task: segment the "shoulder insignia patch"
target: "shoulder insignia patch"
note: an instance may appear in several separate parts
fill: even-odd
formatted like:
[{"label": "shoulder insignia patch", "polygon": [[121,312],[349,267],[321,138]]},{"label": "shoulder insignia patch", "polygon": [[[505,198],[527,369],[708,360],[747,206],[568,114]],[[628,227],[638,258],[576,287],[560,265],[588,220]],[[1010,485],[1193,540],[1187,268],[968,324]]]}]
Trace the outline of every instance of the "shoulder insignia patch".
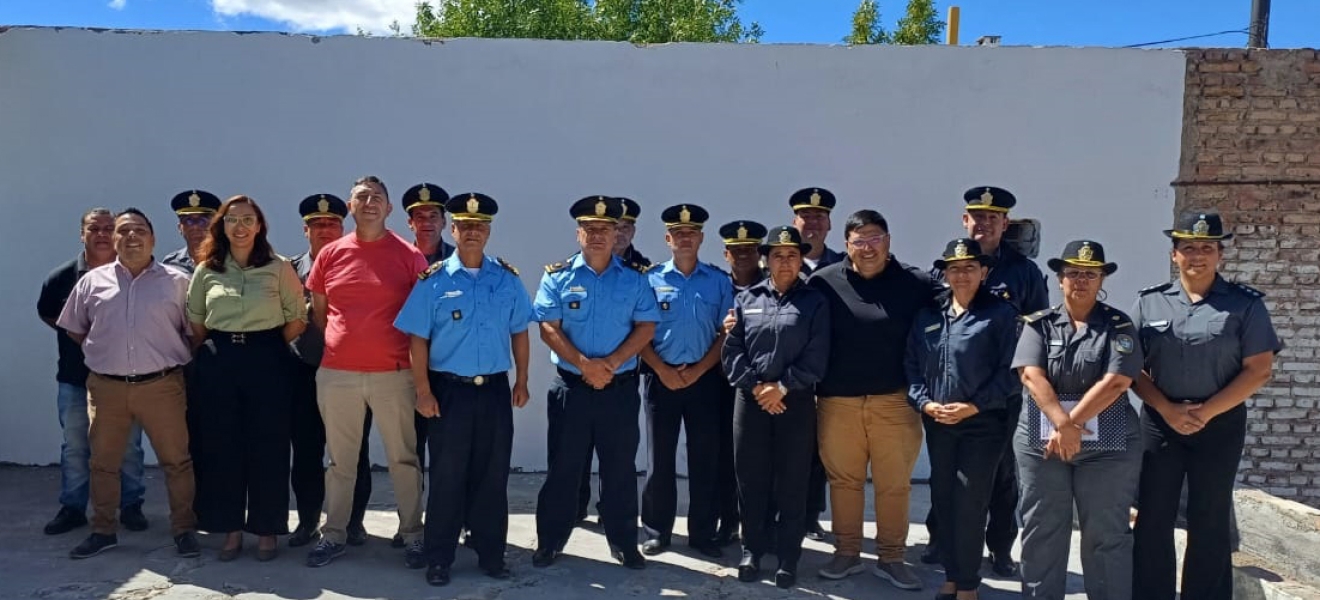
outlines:
[{"label": "shoulder insignia patch", "polygon": [[630,262],[626,265],[640,273],[644,274],[648,272],[653,267],[649,264],[645,264],[635,261]]},{"label": "shoulder insignia patch", "polygon": [[1141,289],[1138,294],[1143,295],[1155,292],[1162,292],[1168,289],[1172,286],[1172,282],[1166,282]]},{"label": "shoulder insignia patch", "polygon": [[506,261],[501,257],[497,257],[496,259],[499,264],[507,270],[516,276],[520,275],[518,269],[514,267]]},{"label": "shoulder insignia patch", "polygon": [[437,261],[432,263],[429,267],[418,275],[418,280],[425,280],[439,270],[443,266],[443,261]]},{"label": "shoulder insignia patch", "polygon": [[1247,295],[1254,298],[1263,298],[1266,294],[1248,285],[1238,282],[1234,282],[1234,285],[1241,291]]},{"label": "shoulder insignia patch", "polygon": [[1054,309],[1051,308],[1038,311],[1021,317],[1022,320],[1026,323],[1033,323],[1054,313]]},{"label": "shoulder insignia patch", "polygon": [[545,272],[549,274],[556,273],[563,270],[567,268],[567,264],[563,262],[558,262],[554,263],[545,265]]}]

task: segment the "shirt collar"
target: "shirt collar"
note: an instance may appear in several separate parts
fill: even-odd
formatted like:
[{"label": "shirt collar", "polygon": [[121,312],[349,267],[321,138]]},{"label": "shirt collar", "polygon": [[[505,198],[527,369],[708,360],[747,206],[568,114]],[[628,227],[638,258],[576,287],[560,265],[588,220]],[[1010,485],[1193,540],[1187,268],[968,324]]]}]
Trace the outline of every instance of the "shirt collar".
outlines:
[{"label": "shirt collar", "polygon": [[[443,260],[443,268],[447,274],[452,275],[460,271],[465,271],[466,267],[462,263],[456,251],[447,258]],[[484,255],[477,275],[485,271],[485,267],[487,259]]]},{"label": "shirt collar", "polygon": [[[583,269],[592,270],[586,262],[583,254],[579,252],[575,254],[570,266],[574,270]],[[606,268],[601,274],[615,268],[622,268],[622,263],[620,257],[612,254],[610,262]]]},{"label": "shirt collar", "polygon": [[90,270],[89,265],[86,260],[86,254],[85,251],[79,253],[75,261],[76,265],[76,271],[79,273],[84,273]]}]

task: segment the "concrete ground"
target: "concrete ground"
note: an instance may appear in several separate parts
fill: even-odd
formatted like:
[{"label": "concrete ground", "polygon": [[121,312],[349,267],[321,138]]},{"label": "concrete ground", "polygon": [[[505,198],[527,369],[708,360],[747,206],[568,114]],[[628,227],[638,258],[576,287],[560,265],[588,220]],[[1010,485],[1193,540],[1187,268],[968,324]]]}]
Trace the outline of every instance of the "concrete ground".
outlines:
[{"label": "concrete ground", "polygon": [[[221,563],[215,559],[223,537],[202,535],[203,556],[192,559],[177,558],[169,535],[162,473],[149,468],[146,510],[152,527],[143,533],[119,532],[120,547],[88,560],[72,561],[66,554],[90,532],[86,527],[60,536],[43,536],[42,526],[58,509],[59,470],[53,467],[0,467],[0,503],[6,517],[0,526],[0,599],[91,600],[341,599],[346,598],[511,600],[526,599],[609,599],[627,597],[748,598],[927,599],[943,579],[941,570],[920,564],[917,558],[928,537],[922,525],[928,504],[928,488],[913,487],[909,559],[927,586],[923,591],[899,591],[867,572],[838,582],[819,578],[814,571],[830,558],[831,545],[806,541],[797,589],[779,591],[770,580],[750,585],[736,580],[737,546],[726,548],[726,558],[713,562],[688,551],[680,534],[673,551],[650,559],[645,571],[628,571],[609,558],[603,535],[595,521],[575,532],[563,556],[552,568],[534,569],[529,560],[535,545],[534,506],[542,474],[514,474],[509,485],[511,518],[507,558],[514,577],[504,582],[487,579],[476,567],[474,553],[460,548],[451,585],[436,589],[425,584],[422,570],[405,570],[402,551],[390,548],[388,542],[397,525],[388,474],[375,472],[374,493],[366,523],[372,539],[323,569],[302,566],[306,550],[283,547],[280,557],[266,564],[255,561],[255,537],[246,539],[247,554],[235,562]],[[980,598],[993,600],[1019,597],[1019,582],[987,577]],[[1069,599],[1084,598],[1075,533],[1070,561]],[[875,558],[869,541],[863,554],[869,565]],[[685,521],[680,517],[675,534],[684,533]],[[875,535],[873,525],[868,523],[867,536]],[[775,566],[771,555],[762,566]],[[687,494],[680,488],[680,503]]]}]

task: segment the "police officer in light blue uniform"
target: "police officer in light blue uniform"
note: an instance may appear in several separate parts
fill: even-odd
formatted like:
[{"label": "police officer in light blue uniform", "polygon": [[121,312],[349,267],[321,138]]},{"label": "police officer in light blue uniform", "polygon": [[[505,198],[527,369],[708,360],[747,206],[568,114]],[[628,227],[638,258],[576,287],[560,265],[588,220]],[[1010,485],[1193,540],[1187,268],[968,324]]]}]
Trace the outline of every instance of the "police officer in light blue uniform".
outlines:
[{"label": "police officer in light blue uniform", "polygon": [[[523,407],[528,400],[528,326],[531,319],[530,300],[516,270],[505,261],[483,254],[499,204],[492,198],[477,192],[453,196],[445,206],[452,217],[451,234],[457,243],[457,250],[443,261],[432,264],[421,276],[395,321],[396,328],[411,335],[413,368],[418,413],[427,419],[431,464],[424,550],[429,564],[426,579],[432,585],[447,585],[460,530],[465,523],[470,528],[469,545],[477,551],[479,567],[492,578],[505,579],[510,576],[503,560],[508,527],[507,485],[513,434],[512,406]],[[507,371],[516,366],[515,378],[511,388]]]},{"label": "police officer in light blue uniform", "polygon": [[551,566],[568,540],[574,526],[584,460],[588,458],[587,446],[594,441],[600,462],[601,494],[601,518],[614,558],[633,570],[645,568],[645,560],[637,548],[637,500],[634,459],[640,435],[636,420],[640,402],[637,378],[637,353],[651,341],[659,316],[653,291],[643,273],[624,264],[612,252],[623,207],[616,198],[595,195],[578,201],[569,210],[578,223],[577,237],[582,251],[564,262],[547,266],[532,308],[558,374],[548,394],[549,443],[553,448],[548,475],[538,496],[537,516],[538,546],[532,557],[534,567]]},{"label": "police officer in light blue uniform", "polygon": [[702,229],[710,214],[703,208],[692,203],[668,207],[661,213],[673,258],[650,269],[647,275],[661,315],[652,343],[641,351],[648,429],[648,474],[642,497],[642,522],[651,538],[642,545],[643,554],[655,555],[668,548],[677,511],[676,454],[680,426],[686,432],[689,488],[688,545],[710,558],[723,556],[716,540],[719,496],[718,479],[720,436],[720,404],[728,385],[718,361],[723,341],[721,321],[734,304],[730,277],[716,267],[697,260],[703,237]]}]

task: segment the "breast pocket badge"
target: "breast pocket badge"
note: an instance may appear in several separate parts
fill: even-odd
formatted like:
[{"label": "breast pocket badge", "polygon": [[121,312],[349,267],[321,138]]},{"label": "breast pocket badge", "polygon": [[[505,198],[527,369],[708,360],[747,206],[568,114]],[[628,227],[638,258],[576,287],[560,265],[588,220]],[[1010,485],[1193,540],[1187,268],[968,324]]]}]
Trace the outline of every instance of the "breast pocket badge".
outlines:
[{"label": "breast pocket badge", "polygon": [[462,316],[462,310],[452,310],[451,315],[452,319],[456,321],[461,320]]}]

